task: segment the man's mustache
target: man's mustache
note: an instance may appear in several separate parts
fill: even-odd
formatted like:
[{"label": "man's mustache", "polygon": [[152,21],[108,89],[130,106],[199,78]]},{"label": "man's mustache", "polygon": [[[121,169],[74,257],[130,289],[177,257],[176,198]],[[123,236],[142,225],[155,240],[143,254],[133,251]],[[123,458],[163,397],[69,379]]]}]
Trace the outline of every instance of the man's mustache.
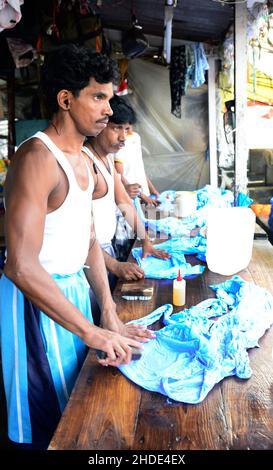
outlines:
[{"label": "man's mustache", "polygon": [[97,120],[96,122],[99,123],[103,123],[108,124],[109,120],[109,119],[106,118],[106,119]]}]

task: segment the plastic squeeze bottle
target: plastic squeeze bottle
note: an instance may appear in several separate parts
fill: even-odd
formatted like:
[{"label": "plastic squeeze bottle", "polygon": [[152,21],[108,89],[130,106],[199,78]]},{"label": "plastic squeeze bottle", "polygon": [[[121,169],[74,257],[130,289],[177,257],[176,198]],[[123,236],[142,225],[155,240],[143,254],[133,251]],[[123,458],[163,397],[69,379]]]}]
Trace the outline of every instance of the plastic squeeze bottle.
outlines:
[{"label": "plastic squeeze bottle", "polygon": [[182,278],[180,274],[180,270],[179,268],[177,277],[173,282],[173,305],[178,306],[182,306],[185,304],[186,300],[186,283],[185,279]]}]

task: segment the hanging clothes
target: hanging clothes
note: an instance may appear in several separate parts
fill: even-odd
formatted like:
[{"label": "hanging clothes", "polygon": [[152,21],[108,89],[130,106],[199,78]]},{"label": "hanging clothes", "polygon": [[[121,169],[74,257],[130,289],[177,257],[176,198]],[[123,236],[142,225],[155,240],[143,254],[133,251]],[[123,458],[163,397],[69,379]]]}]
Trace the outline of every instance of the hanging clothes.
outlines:
[{"label": "hanging clothes", "polygon": [[170,76],[169,74],[171,93],[171,113],[178,118],[181,118],[181,99],[183,95],[185,95],[186,91],[192,71],[193,61],[193,56],[192,52],[191,47],[183,45],[172,48],[171,60],[170,69]]},{"label": "hanging clothes", "polygon": [[25,41],[20,38],[10,38],[6,38],[8,45],[9,49],[14,61],[16,68],[19,68],[28,66],[36,57],[36,55],[35,50],[31,44],[27,44]]},{"label": "hanging clothes", "polygon": [[24,2],[24,0],[0,0],[0,32],[4,30],[5,29],[10,29],[16,26],[16,25],[20,20],[22,16],[20,7]]},{"label": "hanging clothes", "polygon": [[194,57],[195,64],[193,72],[192,81],[192,88],[197,88],[204,84],[205,82],[205,71],[209,69],[209,67],[203,45],[202,43],[198,43],[193,45]]}]

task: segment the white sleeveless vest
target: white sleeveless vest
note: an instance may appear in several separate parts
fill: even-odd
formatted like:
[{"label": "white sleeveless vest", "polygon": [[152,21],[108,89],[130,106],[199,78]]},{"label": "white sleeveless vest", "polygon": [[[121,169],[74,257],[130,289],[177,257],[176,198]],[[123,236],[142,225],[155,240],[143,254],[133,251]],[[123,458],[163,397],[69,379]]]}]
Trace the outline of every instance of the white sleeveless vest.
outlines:
[{"label": "white sleeveless vest", "polygon": [[92,205],[94,222],[96,237],[100,245],[112,243],[111,241],[115,233],[117,221],[116,218],[116,211],[117,207],[115,202],[114,183],[114,168],[113,163],[108,155],[107,158],[111,174],[107,170],[103,163],[86,147],[84,146],[82,150],[89,156],[99,169],[106,181],[108,188],[106,195],[101,198],[92,201]]},{"label": "white sleeveless vest", "polygon": [[79,186],[72,167],[62,152],[44,132],[37,132],[32,138],[38,138],[43,141],[54,156],[65,173],[69,183],[69,191],[62,205],[54,211],[46,215],[45,222],[43,244],[39,256],[40,263],[48,273],[53,274],[67,275],[78,272],[84,265],[88,254],[90,241],[92,196],[94,185],[92,176],[87,165],[89,184],[87,190],[82,190]]}]

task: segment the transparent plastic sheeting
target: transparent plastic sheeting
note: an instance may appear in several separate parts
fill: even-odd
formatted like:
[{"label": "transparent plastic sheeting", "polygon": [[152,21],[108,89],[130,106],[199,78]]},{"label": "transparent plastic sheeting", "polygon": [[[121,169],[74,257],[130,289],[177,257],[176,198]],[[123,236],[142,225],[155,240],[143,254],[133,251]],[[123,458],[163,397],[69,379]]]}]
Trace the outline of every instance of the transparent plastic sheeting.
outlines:
[{"label": "transparent plastic sheeting", "polygon": [[[268,291],[254,284],[245,281],[238,276],[218,285],[210,286],[215,292],[217,298],[206,300],[193,307],[172,315],[172,304],[164,305],[145,317],[131,322],[148,326],[163,317],[163,321],[166,326],[156,332],[156,338],[143,345],[143,352],[140,359],[119,367],[122,373],[135,383],[148,390],[158,392],[176,401],[195,404],[203,401],[211,389],[224,378],[235,375],[241,379],[247,379],[252,375],[247,349],[259,346],[257,341],[273,323],[273,297]],[[219,317],[216,322],[212,317]]]},{"label": "transparent plastic sheeting", "polygon": [[178,119],[171,114],[171,103],[169,79],[169,68],[140,59],[135,59],[129,63],[129,83],[134,93],[126,97],[137,113],[138,122],[135,126],[141,137],[144,164],[147,176],[151,179],[158,191],[169,189],[184,190],[193,190],[201,187],[209,182],[209,163],[205,157],[208,144],[208,109],[207,86],[205,85],[197,89],[189,89],[182,99],[182,118]]}]

